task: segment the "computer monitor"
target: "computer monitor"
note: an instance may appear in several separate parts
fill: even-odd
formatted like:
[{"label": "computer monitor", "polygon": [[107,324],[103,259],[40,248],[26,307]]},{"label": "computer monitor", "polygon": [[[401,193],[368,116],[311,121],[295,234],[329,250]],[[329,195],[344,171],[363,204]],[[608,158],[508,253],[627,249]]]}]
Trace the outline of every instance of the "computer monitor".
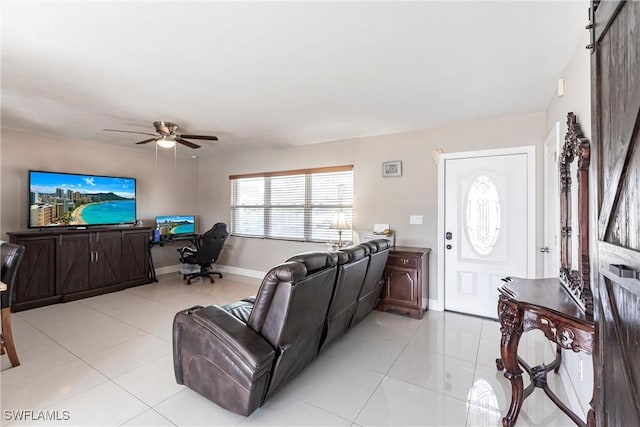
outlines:
[{"label": "computer monitor", "polygon": [[196,234],[195,215],[163,215],[156,217],[156,226],[159,230],[161,238],[171,238],[175,236],[192,235]]}]

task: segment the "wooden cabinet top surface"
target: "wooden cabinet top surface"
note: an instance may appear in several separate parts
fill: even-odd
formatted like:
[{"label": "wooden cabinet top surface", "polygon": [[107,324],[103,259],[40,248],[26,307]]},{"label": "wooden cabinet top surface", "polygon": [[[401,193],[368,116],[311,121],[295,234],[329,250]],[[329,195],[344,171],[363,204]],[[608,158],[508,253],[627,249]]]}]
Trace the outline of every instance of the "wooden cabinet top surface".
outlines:
[{"label": "wooden cabinet top surface", "polygon": [[33,237],[66,234],[75,234],[97,232],[120,231],[128,232],[135,231],[140,231],[151,232],[152,227],[128,226],[115,226],[111,227],[107,226],[103,227],[94,227],[90,226],[84,229],[62,228],[44,228],[25,230],[13,232],[6,232],[7,235],[15,237]]},{"label": "wooden cabinet top surface", "polygon": [[431,252],[430,248],[413,247],[405,246],[397,246],[390,248],[390,255],[411,255],[409,254],[418,255],[422,255],[427,254]]}]

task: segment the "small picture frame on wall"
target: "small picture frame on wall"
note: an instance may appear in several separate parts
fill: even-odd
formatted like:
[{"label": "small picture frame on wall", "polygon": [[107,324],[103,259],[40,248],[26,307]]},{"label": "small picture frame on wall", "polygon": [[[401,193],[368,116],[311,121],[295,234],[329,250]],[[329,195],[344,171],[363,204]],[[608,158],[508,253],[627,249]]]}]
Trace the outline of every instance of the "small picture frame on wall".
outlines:
[{"label": "small picture frame on wall", "polygon": [[382,163],[382,177],[398,177],[402,176],[402,161],[390,161]]}]

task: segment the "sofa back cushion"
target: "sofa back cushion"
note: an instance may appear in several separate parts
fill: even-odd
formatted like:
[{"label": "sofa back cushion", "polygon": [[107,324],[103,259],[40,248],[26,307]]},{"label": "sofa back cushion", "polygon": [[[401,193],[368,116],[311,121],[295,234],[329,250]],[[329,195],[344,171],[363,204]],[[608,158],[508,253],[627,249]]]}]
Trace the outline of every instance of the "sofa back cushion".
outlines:
[{"label": "sofa back cushion", "polygon": [[298,255],[271,270],[265,277],[256,297],[255,304],[248,321],[250,327],[261,334],[276,350],[276,360],[267,396],[272,394],[309,364],[317,355],[324,324],[336,277],[337,254],[316,252]]},{"label": "sofa back cushion", "polygon": [[364,318],[376,306],[383,287],[383,275],[387,260],[390,246],[388,240],[384,239],[378,239],[360,244],[370,249],[369,263],[364,281],[358,297],[357,307],[351,323],[351,327]]},{"label": "sofa back cushion", "polygon": [[336,283],[327,315],[327,322],[321,348],[323,348],[345,332],[348,328],[355,311],[358,296],[362,287],[367,270],[369,259],[364,248],[359,246],[345,248],[339,251],[339,263],[337,269],[337,276]]},{"label": "sofa back cushion", "polygon": [[360,292],[360,296],[363,296],[379,286],[379,283],[382,278],[388,255],[388,241],[381,239],[383,241],[377,240],[363,243],[362,245],[367,246],[370,252],[369,259],[369,264],[364,282]]}]

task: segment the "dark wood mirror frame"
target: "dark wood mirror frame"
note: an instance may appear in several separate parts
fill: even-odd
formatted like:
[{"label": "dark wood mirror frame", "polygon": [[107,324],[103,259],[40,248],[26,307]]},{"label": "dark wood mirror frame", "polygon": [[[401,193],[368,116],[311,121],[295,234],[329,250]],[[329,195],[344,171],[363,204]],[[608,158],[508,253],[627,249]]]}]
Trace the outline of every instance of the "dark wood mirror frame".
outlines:
[{"label": "dark wood mirror frame", "polygon": [[[561,240],[560,245],[561,258],[560,263],[560,280],[562,284],[588,316],[593,316],[593,298],[590,286],[589,235],[588,180],[588,172],[590,160],[590,142],[585,138],[575,115],[570,112],[567,116],[567,132],[559,161],[560,185]],[[578,262],[577,270],[573,269],[572,248],[573,229],[572,222],[573,215],[577,215],[578,228],[577,233]],[[571,164],[577,161],[577,206],[573,206],[572,199],[572,187]]]}]

